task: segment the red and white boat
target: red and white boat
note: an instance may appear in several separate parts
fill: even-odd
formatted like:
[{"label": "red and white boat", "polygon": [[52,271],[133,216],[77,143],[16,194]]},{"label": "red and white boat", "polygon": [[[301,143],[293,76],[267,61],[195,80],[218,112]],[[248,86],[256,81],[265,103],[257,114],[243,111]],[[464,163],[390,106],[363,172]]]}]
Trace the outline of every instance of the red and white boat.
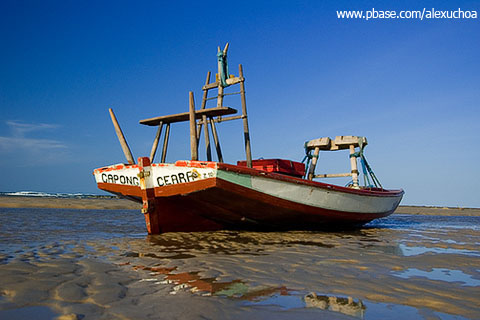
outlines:
[{"label": "red and white boat", "polygon": [[[251,160],[250,139],[246,109],[243,71],[240,64],[238,77],[226,75],[226,55],[228,46],[222,51],[218,49],[219,71],[216,82],[210,83],[210,71],[207,75],[201,109],[195,110],[192,93],[190,93],[190,108],[189,112],[143,120],[139,123],[151,126],[159,126],[150,157],[142,157],[135,163],[112,110],[110,112],[118,135],[129,164],[117,164],[93,170],[98,188],[128,199],[142,203],[148,234],[183,231],[209,231],[225,229],[246,230],[309,230],[342,229],[360,226],[372,220],[390,215],[398,206],[404,194],[403,190],[387,190],[382,188],[365,159],[363,150],[367,143],[366,137],[342,136],[333,139],[322,138],[309,141],[304,145],[308,156],[307,167],[302,163],[281,159]],[[242,118],[245,138],[246,160],[233,164],[224,164],[215,123]],[[190,121],[190,140],[192,160],[181,160],[174,163],[165,163],[170,124],[182,121]],[[334,151],[343,149],[350,151],[351,172],[340,174],[315,174],[319,151]],[[223,106],[224,88],[239,83],[242,103],[242,116],[223,117],[237,111]],[[335,177],[352,176],[352,183],[346,187],[320,182],[312,179]],[[198,145],[203,125],[208,161],[198,161]],[[161,163],[153,163],[163,126],[166,126]],[[218,89],[217,106],[213,108],[206,108],[208,91],[212,89]],[[213,136],[218,161],[211,161],[209,128]],[[360,186],[357,159],[361,161],[366,186]]]}]

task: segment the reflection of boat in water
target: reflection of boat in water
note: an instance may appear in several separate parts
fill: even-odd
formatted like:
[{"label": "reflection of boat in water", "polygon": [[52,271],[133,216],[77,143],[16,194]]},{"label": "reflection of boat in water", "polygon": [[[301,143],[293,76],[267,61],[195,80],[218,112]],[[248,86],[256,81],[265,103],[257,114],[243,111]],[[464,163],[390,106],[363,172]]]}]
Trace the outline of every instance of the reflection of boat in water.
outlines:
[{"label": "reflection of boat in water", "polygon": [[209,296],[213,295],[218,296],[222,296],[244,300],[253,300],[274,294],[288,295],[288,291],[286,287],[270,287],[252,288],[241,280],[236,280],[224,282],[219,282],[214,278],[205,278],[200,276],[198,272],[185,272],[175,273],[177,268],[149,267],[140,265],[132,267],[136,270],[144,270],[149,271],[153,274],[164,275],[164,280],[156,282],[159,284],[170,284],[174,285],[171,294],[175,294],[180,290],[188,290],[193,293]]},{"label": "reflection of boat in water", "polygon": [[[163,116],[142,120],[141,124],[158,127],[150,157],[141,157],[136,164],[114,115],[110,110],[115,127],[129,164],[121,164],[95,169],[94,174],[99,188],[143,204],[148,234],[177,231],[204,231],[226,229],[257,230],[311,230],[358,227],[372,220],[386,216],[394,212],[403,196],[403,190],[385,190],[374,175],[363,154],[367,141],[364,137],[349,136],[327,137],[311,140],[305,143],[307,164],[281,159],[270,159],[252,160],[244,84],[243,69],[239,65],[239,76],[229,76],[226,61],[227,45],[224,50],[218,50],[218,76],[216,81],[210,83],[210,72],[208,73],[200,110],[195,108],[193,95],[191,91],[189,112]],[[216,123],[239,119],[243,120],[246,160],[231,164],[224,163],[217,132]],[[165,162],[171,123],[186,122],[190,123],[191,161]],[[350,156],[351,172],[338,174],[315,174],[319,151],[349,150]],[[232,116],[237,110],[223,106],[224,89],[235,84],[240,84],[242,115]],[[314,181],[313,178],[352,177],[352,183],[346,187]],[[202,127],[205,133],[207,161],[198,161],[198,147]],[[153,163],[163,126],[166,126],[161,162]],[[218,90],[216,107],[206,108],[208,93],[212,89]],[[209,127],[213,136],[218,161],[212,162]],[[357,160],[360,160],[364,178],[364,186],[360,186]]]},{"label": "reflection of boat in water", "polygon": [[360,299],[356,303],[352,297],[345,298],[333,296],[319,295],[313,292],[304,297],[306,307],[310,307],[317,308],[324,310],[328,310],[352,316],[361,318],[363,319],[366,308]]},{"label": "reflection of boat in water", "polygon": [[[322,295],[318,295],[313,292],[301,297],[297,291],[291,290],[284,286],[274,287],[252,287],[246,282],[238,279],[233,281],[219,282],[214,278],[209,278],[201,277],[199,272],[183,272],[177,273],[176,268],[152,267],[138,265],[132,267],[136,270],[142,270],[149,271],[150,276],[163,275],[163,280],[155,278],[145,279],[145,281],[154,282],[154,284],[169,285],[173,285],[170,294],[176,294],[180,291],[189,291],[193,294],[198,294],[204,296],[217,296],[249,302],[247,305],[263,305],[266,301],[270,305],[277,305],[284,308],[288,306],[314,308],[336,312],[363,319],[366,308],[360,299],[356,303],[352,297],[345,298],[341,297]],[[280,296],[284,299],[271,299]],[[285,303],[288,305],[281,305]]]}]

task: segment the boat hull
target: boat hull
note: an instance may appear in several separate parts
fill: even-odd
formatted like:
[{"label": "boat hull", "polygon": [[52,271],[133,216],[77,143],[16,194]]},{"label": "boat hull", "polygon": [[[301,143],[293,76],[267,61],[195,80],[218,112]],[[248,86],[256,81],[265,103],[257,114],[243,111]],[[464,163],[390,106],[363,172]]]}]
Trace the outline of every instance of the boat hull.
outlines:
[{"label": "boat hull", "polygon": [[233,165],[212,162],[178,161],[174,164],[150,164],[147,158],[140,158],[139,165],[120,165],[97,169],[94,173],[99,188],[104,190],[142,203],[148,232],[152,234],[183,231],[210,231],[224,229],[257,230],[308,230],[345,229],[360,226],[372,220],[387,216],[395,211],[403,195],[403,190],[363,189],[352,189]]}]

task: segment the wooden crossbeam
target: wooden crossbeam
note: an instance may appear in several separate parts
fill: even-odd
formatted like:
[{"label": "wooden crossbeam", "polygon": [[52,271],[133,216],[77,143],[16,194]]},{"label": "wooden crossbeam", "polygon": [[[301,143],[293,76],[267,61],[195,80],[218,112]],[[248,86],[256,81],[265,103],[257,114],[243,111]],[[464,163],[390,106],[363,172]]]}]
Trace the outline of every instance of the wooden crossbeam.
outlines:
[{"label": "wooden crossbeam", "polygon": [[360,142],[363,142],[364,146],[368,144],[366,137],[348,136],[337,136],[333,139],[328,138],[330,137],[325,137],[311,140],[306,143],[306,147],[309,149],[314,149],[317,147],[321,150],[333,151],[349,149],[352,144],[355,147],[359,147]]},{"label": "wooden crossbeam", "polygon": [[[226,79],[226,83],[229,85],[237,84],[238,83],[243,82],[245,81],[244,77],[232,77],[234,78],[230,78]],[[202,88],[202,90],[208,90],[219,87],[219,81],[217,81],[204,85]]]},{"label": "wooden crossbeam", "polygon": [[308,141],[305,146],[309,149],[314,149],[318,147],[321,150],[330,150],[331,140],[329,137],[323,137],[325,138],[320,138]]},{"label": "wooden crossbeam", "polygon": [[350,136],[336,136],[333,142],[331,151],[332,150],[350,149],[350,146],[356,147],[359,147],[360,142],[361,144],[362,142],[365,147],[368,143],[366,137]]},{"label": "wooden crossbeam", "polygon": [[[236,115],[238,116],[221,117],[215,118],[211,120],[216,123],[220,123],[222,122],[234,120],[242,119],[245,117],[242,115]],[[196,122],[199,124],[204,124],[203,120]],[[207,122],[209,121],[208,119]]]},{"label": "wooden crossbeam", "polygon": [[353,175],[350,173],[340,173],[338,174],[318,174],[313,177],[318,178],[329,178],[344,177],[348,177]]},{"label": "wooden crossbeam", "polygon": [[[175,114],[140,120],[140,124],[151,126],[158,126],[160,122],[163,122],[164,124],[178,122],[184,122],[190,120],[189,112],[185,112],[183,113]],[[237,110],[229,107],[213,107],[215,108],[204,109],[195,111],[195,119],[201,119],[204,114],[208,117],[212,117],[228,115],[237,113]]]}]

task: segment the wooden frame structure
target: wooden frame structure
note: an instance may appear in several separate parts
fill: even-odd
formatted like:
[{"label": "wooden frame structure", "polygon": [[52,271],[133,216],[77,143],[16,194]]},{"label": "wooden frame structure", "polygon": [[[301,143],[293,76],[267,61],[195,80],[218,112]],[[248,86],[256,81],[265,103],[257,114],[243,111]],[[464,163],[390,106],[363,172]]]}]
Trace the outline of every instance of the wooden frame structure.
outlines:
[{"label": "wooden frame structure", "polygon": [[[355,150],[356,147],[365,146],[369,143],[365,137],[351,136],[338,136],[333,139],[326,137],[320,138],[308,141],[305,145],[307,153],[313,150],[312,162],[310,165],[307,175],[307,179],[311,180],[314,178],[322,178],[345,177],[351,176],[352,178],[354,188],[359,188],[358,177],[358,168],[356,158],[357,158]],[[347,150],[348,149],[350,153],[351,173],[327,174],[315,174],[315,170],[318,162],[319,154],[320,150],[327,151]]]},{"label": "wooden frame structure", "polygon": [[[243,69],[241,63],[239,66],[239,76],[229,75],[225,82],[226,86],[240,84],[240,91],[233,93],[224,93],[224,85],[220,78],[221,69],[222,67],[219,61],[218,72],[215,82],[210,83],[211,71],[207,73],[205,84],[202,88],[203,94],[201,106],[199,110],[195,110],[194,94],[190,90],[189,95],[189,111],[182,113],[157,117],[141,120],[139,124],[158,127],[150,155],[150,161],[153,162],[157,149],[163,126],[166,125],[161,158],[161,163],[165,163],[171,123],[189,121],[190,123],[190,136],[191,160],[198,160],[198,146],[201,135],[202,127],[205,135],[206,153],[207,161],[212,161],[211,147],[209,129],[209,125],[213,136],[218,162],[224,162],[217,130],[215,124],[221,122],[240,119],[243,119],[243,126],[245,147],[247,166],[252,168],[252,160],[245,92],[245,79],[243,76]],[[223,97],[230,94],[241,94],[242,114],[234,116],[224,117],[222,116],[231,115],[237,113],[236,109],[223,106]],[[217,99],[217,106],[212,108],[206,108],[207,101],[212,99]],[[217,89],[217,96],[208,98],[208,92],[212,89]],[[218,52],[226,57],[228,46],[228,42],[223,51],[218,48]]]}]

